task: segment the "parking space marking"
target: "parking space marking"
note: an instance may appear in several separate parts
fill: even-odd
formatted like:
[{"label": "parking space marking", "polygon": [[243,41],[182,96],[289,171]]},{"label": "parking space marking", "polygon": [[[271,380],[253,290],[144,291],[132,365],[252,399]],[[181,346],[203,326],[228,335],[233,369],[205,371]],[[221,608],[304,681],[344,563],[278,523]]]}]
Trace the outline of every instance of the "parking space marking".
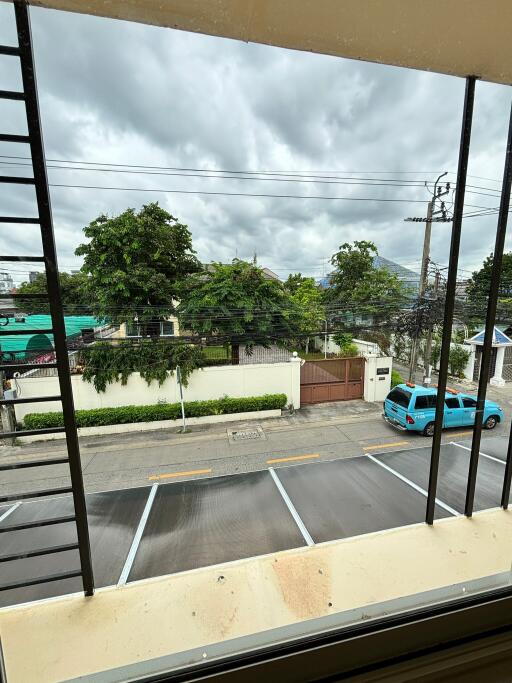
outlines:
[{"label": "parking space marking", "polygon": [[463,432],[456,432],[452,433],[449,435],[450,437],[467,436],[472,434],[474,432],[471,430]]},{"label": "parking space marking", "polygon": [[158,484],[154,484],[151,488],[142,514],[130,548],[120,576],[118,581],[117,586],[122,586],[126,584],[130,572],[148,519],[155,497],[158,488]]},{"label": "parking space marking", "polygon": [[21,504],[21,502],[18,502],[13,505],[0,516],[0,522],[4,521],[7,517],[15,511]]},{"label": "parking space marking", "polygon": [[371,450],[375,450],[381,448],[388,448],[390,447],[406,445],[410,443],[409,441],[401,441],[399,442],[387,443],[368,446],[363,448],[364,451]]},{"label": "parking space marking", "polygon": [[320,454],[304,454],[306,455],[290,456],[280,458],[276,458],[267,460],[267,464],[271,464],[283,462],[296,461],[318,458],[320,457]]},{"label": "parking space marking", "polygon": [[[506,466],[506,462],[500,459],[482,452],[483,451],[479,451],[479,454],[489,459],[499,463],[504,466]],[[459,447],[468,451],[471,451],[471,448],[455,442],[450,442],[451,444]]]},{"label": "parking space marking", "polygon": [[[366,454],[367,459],[368,458],[378,465],[383,468],[427,498],[428,498],[428,492],[410,480],[406,477],[387,465],[386,465],[370,454]],[[435,499],[436,504],[453,515],[454,516],[461,516],[461,513],[460,513],[450,506],[437,498]]]},{"label": "parking space marking", "polygon": [[288,509],[302,534],[304,539],[308,546],[313,546],[314,542],[310,534],[290,498],[278,476],[274,469],[271,466],[268,470]]},{"label": "parking space marking", "polygon": [[208,474],[212,472],[212,469],[198,469],[196,470],[184,471],[173,473],[168,473],[157,475],[155,475],[148,477],[148,480],[153,481],[170,478],[175,478],[185,476],[189,476],[201,474]]}]

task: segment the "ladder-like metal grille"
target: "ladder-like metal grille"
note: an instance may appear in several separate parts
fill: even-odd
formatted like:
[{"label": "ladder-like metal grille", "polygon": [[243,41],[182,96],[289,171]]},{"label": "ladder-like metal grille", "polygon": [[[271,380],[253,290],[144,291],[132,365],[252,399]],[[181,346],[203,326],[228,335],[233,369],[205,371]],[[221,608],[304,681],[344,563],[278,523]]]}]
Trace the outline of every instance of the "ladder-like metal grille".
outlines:
[{"label": "ladder-like metal grille", "polygon": [[[28,8],[24,1],[15,0],[14,7],[19,46],[0,46],[0,55],[16,58],[20,60],[23,88],[21,92],[0,90],[0,98],[24,102],[29,135],[0,134],[0,142],[27,144],[31,147],[32,177],[0,176],[0,183],[33,185],[35,189],[38,215],[32,217],[0,216],[0,225],[39,224],[44,254],[31,256],[1,255],[0,261],[33,262],[44,263],[46,276],[48,300],[52,324],[51,329],[9,330],[8,324],[0,329],[0,345],[2,336],[17,334],[52,334],[56,361],[50,364],[23,364],[23,370],[44,367],[57,367],[61,394],[33,398],[1,399],[0,405],[45,401],[61,402],[65,426],[61,428],[0,432],[0,439],[65,431],[68,457],[0,465],[0,472],[29,467],[49,467],[67,462],[69,466],[71,485],[60,489],[41,490],[0,496],[0,503],[72,493],[75,514],[31,522],[0,525],[0,533],[7,533],[24,529],[75,522],[77,533],[76,542],[0,556],[0,563],[75,550],[79,551],[80,564],[76,569],[45,576],[38,576],[20,581],[0,584],[1,591],[81,576],[85,595],[93,595],[94,586],[85,498],[74,409],[64,320],[44,151],[41,128]],[[5,364],[3,355],[0,372],[16,371],[17,365]]]}]

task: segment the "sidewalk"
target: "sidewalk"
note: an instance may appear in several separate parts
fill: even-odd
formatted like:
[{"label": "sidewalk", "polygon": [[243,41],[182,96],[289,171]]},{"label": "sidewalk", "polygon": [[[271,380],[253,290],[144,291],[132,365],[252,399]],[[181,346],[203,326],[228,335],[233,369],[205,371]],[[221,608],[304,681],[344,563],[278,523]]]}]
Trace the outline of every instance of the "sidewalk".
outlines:
[{"label": "sidewalk", "polygon": [[[344,424],[378,418],[382,412],[382,405],[378,403],[369,403],[359,399],[346,401],[307,405],[291,414],[284,410],[281,417],[270,418],[259,420],[239,420],[241,421],[189,426],[186,434],[181,433],[180,428],[160,429],[152,431],[107,434],[98,436],[80,436],[80,444],[83,449],[136,444],[142,446],[144,443],[158,441],[181,443],[226,437],[226,430],[250,430],[260,426],[266,431],[275,431],[301,429],[306,425],[318,427],[328,424]],[[52,452],[65,449],[65,441],[55,439],[12,446],[0,445],[0,457],[3,461],[7,457],[28,452]]]}]

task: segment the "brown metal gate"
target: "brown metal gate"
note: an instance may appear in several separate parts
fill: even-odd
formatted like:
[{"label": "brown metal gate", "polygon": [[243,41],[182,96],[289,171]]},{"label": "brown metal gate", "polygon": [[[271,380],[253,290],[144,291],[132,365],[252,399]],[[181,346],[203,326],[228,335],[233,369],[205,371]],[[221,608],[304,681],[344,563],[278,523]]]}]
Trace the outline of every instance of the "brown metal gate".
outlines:
[{"label": "brown metal gate", "polygon": [[362,398],[363,394],[364,376],[364,358],[346,358],[344,359],[331,359],[307,361],[301,366],[301,404],[306,404]]}]

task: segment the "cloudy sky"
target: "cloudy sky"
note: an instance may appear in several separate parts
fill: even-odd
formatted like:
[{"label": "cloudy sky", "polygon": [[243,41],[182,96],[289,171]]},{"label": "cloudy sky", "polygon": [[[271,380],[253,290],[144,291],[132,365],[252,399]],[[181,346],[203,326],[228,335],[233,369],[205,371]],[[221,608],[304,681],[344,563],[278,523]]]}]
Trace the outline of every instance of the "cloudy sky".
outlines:
[{"label": "cloudy sky", "polygon": [[[191,229],[196,250],[203,261],[251,258],[256,251],[259,263],[273,268],[281,277],[296,271],[320,277],[328,268],[328,258],[342,241],[373,239],[383,256],[419,270],[424,226],[402,221],[406,216],[425,216],[429,192],[424,186],[446,170],[453,183],[457,160],[464,82],[460,79],[109,20],[31,8],[44,138],[49,166],[67,164],[75,169],[49,168],[53,211],[61,270],[67,270],[81,266],[74,254],[83,227],[101,213],[113,214],[156,200]],[[508,87],[478,83],[466,213],[497,206],[510,102]],[[493,248],[496,217],[470,217],[464,222],[460,277],[467,276]],[[39,244],[37,227],[2,227],[0,247],[5,253],[33,253]],[[1,186],[0,191],[1,214],[33,215],[32,188]],[[21,103],[0,101],[1,132],[26,133]],[[0,168],[22,174],[26,160],[7,157],[28,155],[26,146],[0,143]],[[447,265],[450,224],[437,224],[433,229],[432,259],[440,265]],[[0,56],[0,89],[17,89],[21,84],[15,58]],[[12,5],[0,3],[0,43],[16,43]],[[76,170],[76,162],[127,165],[125,171]],[[181,169],[208,169],[228,178],[183,177]],[[236,180],[228,171],[303,174],[301,178],[239,174]],[[11,266],[16,281],[26,279],[25,266]],[[60,184],[126,189],[81,189]],[[310,182],[313,174],[324,176],[324,183]],[[234,195],[296,195],[290,198]],[[153,167],[144,175],[132,166]],[[301,197],[343,197],[348,199],[296,198]]]}]

